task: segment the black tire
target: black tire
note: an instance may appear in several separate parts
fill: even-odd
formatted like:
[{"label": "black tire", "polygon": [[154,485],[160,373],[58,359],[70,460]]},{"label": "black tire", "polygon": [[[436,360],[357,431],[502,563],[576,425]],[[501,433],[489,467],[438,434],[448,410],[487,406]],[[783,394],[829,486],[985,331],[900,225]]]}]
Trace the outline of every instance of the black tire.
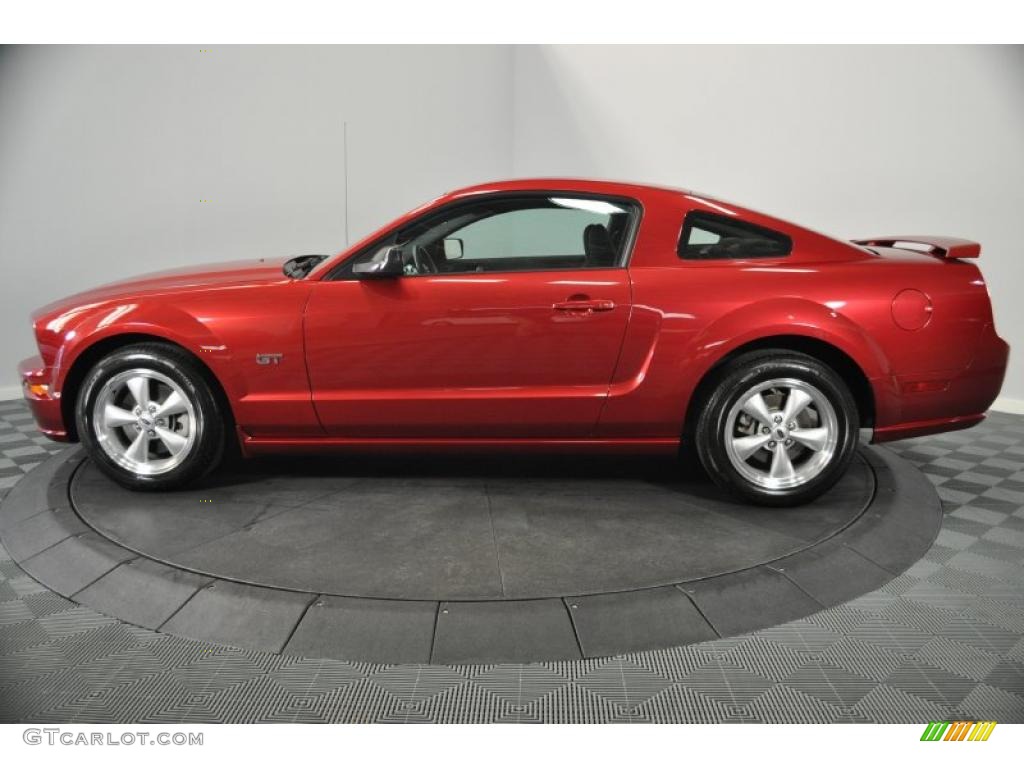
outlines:
[{"label": "black tire", "polygon": [[[811,501],[830,489],[843,475],[853,457],[858,442],[859,416],[856,404],[847,386],[835,371],[814,357],[786,349],[764,349],[741,355],[725,364],[710,386],[702,390],[707,396],[707,402],[694,404],[701,409],[692,438],[701,463],[716,484],[744,500],[766,506],[793,506]],[[810,386],[823,396],[834,410],[836,427],[834,448],[830,458],[822,463],[816,474],[795,487],[779,488],[764,487],[743,474],[734,464],[725,441],[731,440],[729,416],[742,397],[759,384],[774,380],[793,380]],[[761,454],[764,458],[753,461],[770,461],[770,454]],[[753,420],[755,435],[759,428]],[[807,450],[798,445],[797,450]]]},{"label": "black tire", "polygon": [[[76,401],[76,422],[79,437],[90,457],[107,476],[126,488],[143,491],[160,491],[185,487],[199,480],[218,465],[224,453],[226,437],[226,420],[202,368],[188,353],[173,345],[153,342],[135,344],[118,349],[97,362],[85,377]],[[135,472],[115,460],[101,443],[112,439],[100,436],[94,412],[97,399],[108,384],[120,375],[137,369],[151,372],[176,384],[190,404],[195,418],[189,417],[190,444],[173,467],[152,473]]]}]

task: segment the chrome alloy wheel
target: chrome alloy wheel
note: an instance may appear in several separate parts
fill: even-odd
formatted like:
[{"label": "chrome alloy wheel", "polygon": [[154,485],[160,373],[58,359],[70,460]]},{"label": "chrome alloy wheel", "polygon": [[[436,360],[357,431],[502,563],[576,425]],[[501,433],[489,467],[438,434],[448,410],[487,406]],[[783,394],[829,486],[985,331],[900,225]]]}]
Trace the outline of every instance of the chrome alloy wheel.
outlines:
[{"label": "chrome alloy wheel", "polygon": [[196,410],[181,387],[167,376],[151,369],[136,368],[113,375],[102,387],[96,397],[93,408],[93,428],[98,443],[113,461],[133,473],[150,476],[162,474],[175,468],[188,456],[196,438],[197,425]]},{"label": "chrome alloy wheel", "polygon": [[767,490],[780,490],[798,487],[814,479],[829,465],[836,451],[839,439],[839,428],[835,408],[819,389],[801,380],[790,378],[781,378],[761,382],[747,390],[730,409],[725,422],[725,449],[733,466],[745,479]]}]

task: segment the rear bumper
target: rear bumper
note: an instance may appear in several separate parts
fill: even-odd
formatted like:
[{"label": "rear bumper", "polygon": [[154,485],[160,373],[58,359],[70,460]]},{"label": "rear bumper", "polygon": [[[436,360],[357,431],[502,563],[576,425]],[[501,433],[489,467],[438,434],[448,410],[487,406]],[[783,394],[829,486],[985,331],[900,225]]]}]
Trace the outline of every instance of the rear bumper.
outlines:
[{"label": "rear bumper", "polygon": [[[891,384],[893,402],[889,403],[888,412],[897,416],[880,422],[875,428],[873,442],[883,442],[968,428],[980,422],[1000,392],[1008,363],[1009,345],[995,333],[993,326],[989,323],[982,332],[974,358],[964,370],[952,376],[929,376],[901,378]],[[925,391],[914,391],[914,386],[926,382]]]},{"label": "rear bumper", "polygon": [[66,442],[70,439],[63,417],[59,393],[54,395],[51,382],[51,370],[45,366],[42,358],[35,356],[22,361],[18,367],[23,393],[38,427],[43,434],[56,441]]},{"label": "rear bumper", "polygon": [[968,416],[961,416],[950,418],[944,418],[914,422],[907,422],[875,430],[871,442],[880,443],[970,428],[984,420],[985,413]]}]

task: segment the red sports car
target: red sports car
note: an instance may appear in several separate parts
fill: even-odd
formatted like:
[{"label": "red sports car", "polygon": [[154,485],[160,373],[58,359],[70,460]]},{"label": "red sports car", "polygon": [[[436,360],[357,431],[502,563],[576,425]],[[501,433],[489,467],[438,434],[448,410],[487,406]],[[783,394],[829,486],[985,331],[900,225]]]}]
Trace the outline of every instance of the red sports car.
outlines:
[{"label": "red sports car", "polygon": [[878,442],[971,426],[981,420],[1001,388],[1009,347],[996,333],[985,283],[975,263],[979,244],[946,237],[898,236],[843,242],[733,204],[686,191],[625,183],[546,179],[493,183],[451,192],[399,219],[334,257],[312,256],[222,264],[131,279],[51,304],[32,316],[40,354],[21,365],[25,391],[41,430],[56,440],[81,440],[100,469],[126,487],[163,490],[195,481],[216,467],[229,440],[237,440],[244,455],[291,451],[469,449],[674,452],[691,445],[714,481],[756,503],[776,505],[805,502],[832,486],[850,462],[862,427]]}]

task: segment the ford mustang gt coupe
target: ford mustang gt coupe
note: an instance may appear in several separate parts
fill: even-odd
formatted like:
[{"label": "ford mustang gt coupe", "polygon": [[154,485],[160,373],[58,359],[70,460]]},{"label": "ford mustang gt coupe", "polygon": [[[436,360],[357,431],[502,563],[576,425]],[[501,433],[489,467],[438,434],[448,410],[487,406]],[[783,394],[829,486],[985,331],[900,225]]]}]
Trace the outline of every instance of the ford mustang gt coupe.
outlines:
[{"label": "ford mustang gt coupe", "polygon": [[561,179],[495,182],[449,193],[405,215],[336,256],[305,256],[221,264],[129,279],[53,303],[32,315],[40,354],[20,366],[25,392],[41,430],[56,440],[81,441],[97,466],[117,482],[132,489],[170,489],[196,481],[215,468],[231,440],[244,455],[297,451],[552,450],[672,453],[691,449],[716,483],[757,504],[784,505],[806,502],[833,486],[850,462],[862,432],[876,442],[968,427],[979,422],[1001,388],[1009,346],[995,332],[987,288],[977,265],[978,243],[946,237],[903,235],[844,242],[724,201],[681,190],[633,184]]}]

